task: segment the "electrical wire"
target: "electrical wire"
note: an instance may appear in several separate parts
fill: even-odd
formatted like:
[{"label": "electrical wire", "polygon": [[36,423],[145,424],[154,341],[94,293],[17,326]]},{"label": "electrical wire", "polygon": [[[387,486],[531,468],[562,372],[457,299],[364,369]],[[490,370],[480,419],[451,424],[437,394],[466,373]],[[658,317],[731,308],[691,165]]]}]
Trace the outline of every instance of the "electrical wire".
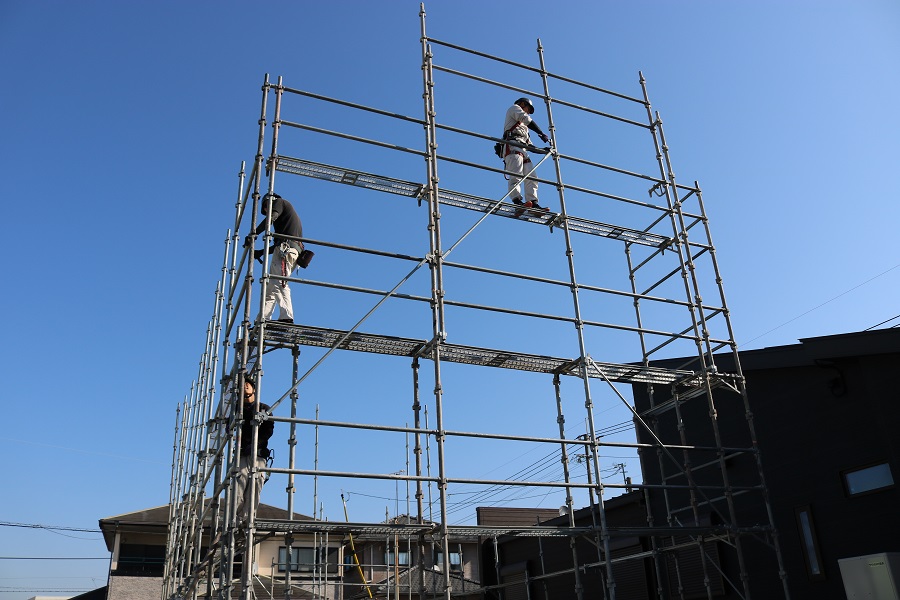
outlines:
[{"label": "electrical wire", "polygon": [[900,262],[890,268],[830,299],[775,327],[764,333],[749,340],[742,341],[740,345],[744,346],[771,333],[792,322],[797,320],[806,315],[863,286],[897,268],[900,267]]},{"label": "electrical wire", "polygon": [[[900,319],[900,315],[895,316],[870,327],[864,330],[864,331],[868,331],[885,324],[891,321],[898,319]],[[900,324],[892,326],[893,327],[891,328],[896,327]]]},{"label": "electrical wire", "polygon": [[102,533],[98,528],[91,529],[61,526],[9,522],[4,522],[0,521],[0,526],[39,529],[59,531],[69,531],[95,533]]}]

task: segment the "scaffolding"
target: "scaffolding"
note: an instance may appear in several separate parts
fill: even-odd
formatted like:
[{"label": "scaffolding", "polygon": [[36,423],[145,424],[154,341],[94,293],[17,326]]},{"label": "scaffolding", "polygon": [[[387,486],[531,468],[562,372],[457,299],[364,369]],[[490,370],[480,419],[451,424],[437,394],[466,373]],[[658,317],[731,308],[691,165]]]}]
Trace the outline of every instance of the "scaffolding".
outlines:
[{"label": "scaffolding", "polygon": [[[673,555],[692,547],[707,580],[717,565],[707,550],[712,541],[732,557],[741,578],[727,581],[732,597],[751,598],[753,569],[743,551],[748,539],[761,540],[771,550],[785,598],[789,596],[725,296],[700,187],[677,182],[659,113],[651,108],[645,78],[639,74],[640,95],[634,98],[548,71],[540,39],[535,67],[428,37],[424,7],[420,10],[423,114],[422,118],[335,98],[264,79],[255,159],[249,171],[240,166],[233,225],[226,235],[222,271],[197,377],[176,418],[163,600],[198,598],[254,598],[255,552],[260,540],[284,535],[289,558],[296,536],[307,536],[328,552],[358,539],[417,540],[419,574],[409,574],[404,594],[449,599],[456,594],[450,580],[452,539],[492,540],[520,536],[571,540],[572,568],[542,577],[566,577],[579,600],[586,595],[580,577],[590,569],[601,574],[603,598],[617,598],[614,562],[651,559],[658,577]],[[396,286],[380,289],[369,283],[279,276],[269,271],[268,249],[258,273],[252,257],[260,207],[283,174],[351,188],[376,202],[390,195],[404,199],[425,225],[428,245],[417,254],[355,245],[332,239],[296,238],[323,256],[373,257],[400,265]],[[488,164],[491,144],[504,141],[493,130],[471,131],[440,118],[436,93],[441,83],[454,103],[471,88],[487,99],[523,95],[542,101],[551,144],[529,176],[556,193],[557,210],[532,212],[495,193],[504,170]],[[301,417],[300,390],[318,369],[342,352],[407,358],[412,368],[412,414],[403,419],[390,411],[391,424],[322,419]],[[514,421],[491,431],[462,431],[444,425],[454,408],[448,407],[444,380],[449,370],[488,368],[545,376],[554,401],[558,436],[517,434]],[[290,353],[290,385],[273,395],[270,409],[252,423],[254,446],[261,421],[267,418],[288,429],[287,458],[259,470],[287,482],[286,518],[267,518],[251,508],[245,521],[237,515],[233,488],[241,440],[243,379],[251,377],[260,397],[274,381],[269,354]],[[469,487],[514,486],[565,492],[566,525],[484,526],[451,523],[448,494]],[[449,440],[483,440],[502,445],[529,444],[555,451],[563,468],[562,481],[491,479],[453,473]],[[413,485],[415,504],[408,517],[371,523],[316,519],[319,481],[348,478]],[[319,468],[319,432],[346,439],[360,432],[411,439],[414,464],[399,472],[366,471],[353,464]],[[524,248],[555,248],[564,254],[565,278],[515,271],[469,252],[464,262],[448,259],[492,222],[514,232]],[[298,310],[297,323],[258,319],[251,306],[264,300],[267,287],[285,282],[305,291],[352,297],[345,305],[361,314],[339,328],[315,320],[316,310]],[[472,301],[460,293],[469,277],[571,295],[566,313],[542,312],[510,295],[508,306]],[[605,504],[610,494],[632,489],[665,501],[665,525],[648,509],[645,526],[610,527]],[[617,483],[602,466],[601,450],[619,447],[658,457],[661,480]],[[341,598],[350,596],[317,557],[312,578],[293,582],[290,567],[269,597]],[[651,443],[609,442],[599,432],[594,402],[601,392],[628,413],[632,423]],[[730,389],[744,404],[749,443],[734,444],[719,431],[712,391]],[[643,139],[640,152],[652,157],[636,166],[599,160],[597,150],[609,126]],[[669,432],[663,413],[679,414],[686,403],[707,403],[710,443],[697,443],[682,422]],[[362,137],[364,118],[380,118],[424,133],[424,145]],[[346,167],[322,162],[314,143],[295,143],[292,136],[321,137],[346,145]],[[515,319],[529,335],[508,337],[461,326],[466,320]],[[565,401],[573,384],[583,403],[586,434],[567,435]],[[625,535],[650,539],[653,551],[630,557],[616,556],[611,543]],[[726,462],[737,456],[751,457],[758,469],[755,481],[732,481]],[[651,410],[639,413],[618,388],[645,384],[653,400]],[[442,548],[438,584],[424,585],[425,546]],[[296,483],[302,476],[313,488],[312,516],[295,513]],[[301,429],[315,434],[315,459],[310,466],[296,452]],[[765,506],[767,522],[743,522],[738,500]],[[325,127],[315,119],[335,108],[348,112],[347,129]],[[575,495],[587,494],[593,523],[576,524]],[[655,367],[651,361],[680,353],[697,357],[680,368]],[[714,352],[730,349],[737,369],[730,374],[717,370]],[[385,319],[369,327],[380,310],[400,304],[406,318]],[[310,122],[291,120],[288,103],[323,106],[301,112]],[[410,157],[427,165],[419,179],[399,166]],[[480,588],[481,598],[505,597],[505,583]],[[573,474],[569,464],[575,455],[585,459],[587,481]],[[434,385],[432,403],[420,398],[420,376]],[[466,226],[446,227],[444,213],[468,217]],[[403,158],[373,161],[365,148]],[[586,556],[574,540],[589,540],[596,551]],[[508,72],[512,84],[480,73]],[[363,160],[388,172],[373,173],[359,167]],[[427,293],[404,291],[413,280]],[[272,225],[261,237],[270,246]],[[350,210],[334,218],[352,221]],[[464,333],[450,335],[448,322]],[[669,597],[658,583],[657,598]],[[704,595],[715,595],[707,581]]]}]

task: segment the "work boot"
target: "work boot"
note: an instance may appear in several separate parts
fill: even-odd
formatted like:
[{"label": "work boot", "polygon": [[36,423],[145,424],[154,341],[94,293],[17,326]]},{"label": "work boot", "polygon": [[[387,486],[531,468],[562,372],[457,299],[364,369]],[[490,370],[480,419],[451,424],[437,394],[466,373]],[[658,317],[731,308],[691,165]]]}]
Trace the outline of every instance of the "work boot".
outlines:
[{"label": "work boot", "polygon": [[528,201],[523,204],[522,200],[519,198],[514,198],[513,201],[515,204],[519,205],[515,212],[515,217],[518,218],[525,214],[526,210],[527,209],[532,207],[532,202]]},{"label": "work boot", "polygon": [[537,201],[534,201],[529,203],[532,209],[531,212],[534,214],[539,215],[550,211],[548,208],[540,206]]}]

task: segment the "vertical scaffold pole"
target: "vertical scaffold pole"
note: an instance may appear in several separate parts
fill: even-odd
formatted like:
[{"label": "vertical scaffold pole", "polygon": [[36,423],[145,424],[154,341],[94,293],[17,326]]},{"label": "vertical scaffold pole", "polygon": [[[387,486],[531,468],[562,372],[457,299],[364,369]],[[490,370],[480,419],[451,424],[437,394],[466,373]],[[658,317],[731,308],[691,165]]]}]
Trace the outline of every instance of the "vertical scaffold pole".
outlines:
[{"label": "vertical scaffold pole", "polygon": [[[718,450],[717,460],[720,468],[726,502],[731,523],[737,523],[737,514],[724,451],[718,423],[718,415],[712,391],[712,378],[717,376],[711,366],[712,351],[709,332],[704,313],[700,291],[688,238],[688,229],[685,225],[682,203],[678,198],[675,177],[661,119],[656,112],[656,121],[659,131],[667,173],[667,180],[675,198],[674,206],[684,246],[684,254],[694,294],[694,298],[700,329],[698,343],[701,362],[703,366],[704,382],[709,411],[710,424]],[[745,600],[750,600],[749,577],[744,556],[742,535],[736,534],[734,538],[734,546],[738,561]]]},{"label": "vertical scaffold pole", "polygon": [[[681,217],[681,205],[673,172],[665,154],[667,149],[661,135],[661,125],[657,114],[655,118],[649,99],[646,83],[643,74],[639,72],[639,80],[642,90],[649,127],[655,150],[660,179],[664,184],[662,188],[667,205],[674,242],[673,246],[678,257],[688,311],[701,370],[708,380],[707,364],[694,296],[691,292],[690,272],[689,265],[691,252]],[[700,525],[699,509],[696,498],[697,494],[688,450],[683,450],[684,462],[683,470],[690,487],[691,502],[695,524]],[[708,599],[712,597],[704,541],[701,533],[696,540],[704,575],[704,583]],[[679,430],[682,445],[687,446],[684,424],[680,417],[679,401],[675,399],[675,411],[678,416]]]},{"label": "vertical scaffold pole", "polygon": [[[228,436],[227,431],[228,405],[224,387],[219,381],[220,391],[215,416],[211,424],[213,430],[212,437],[215,443],[213,448],[214,464],[212,469],[211,480],[214,492],[210,502],[209,541],[210,562],[214,562],[216,554],[222,560],[225,527],[227,514],[227,503],[223,504],[222,500],[227,482],[223,466],[227,461]],[[239,274],[237,270],[237,257],[240,247],[240,228],[245,206],[243,193],[246,174],[245,169],[246,163],[241,161],[238,177],[237,193],[235,204],[235,219],[230,250],[226,241],[226,256],[223,262],[224,300],[224,318],[225,330],[220,342],[222,347],[222,365],[229,365],[231,343],[230,338],[235,316],[234,294],[239,286]],[[212,597],[214,577],[212,571],[207,580],[207,597]],[[223,570],[220,564],[219,572],[220,586]],[[253,252],[245,248],[243,252]]]},{"label": "vertical scaffold pole", "polygon": [[[565,483],[570,484],[570,477],[568,451],[565,434],[565,419],[563,411],[560,384],[560,376],[557,372],[553,378],[553,382],[555,393],[560,442],[560,459],[563,469]],[[576,539],[571,536],[570,541],[570,547],[573,563],[573,573],[575,581],[576,596],[580,598],[582,594],[583,586],[578,568],[579,562]],[[574,504],[570,487],[566,485],[565,489],[566,495],[566,509],[569,527],[575,528],[574,516]],[[542,575],[544,575],[543,564],[543,553],[541,553],[541,559]],[[546,595],[546,580],[544,580],[545,591]],[[593,499],[592,490],[589,490]]]},{"label": "vertical scaffold pole", "polygon": [[[422,468],[421,419],[421,408],[418,377],[419,367],[419,358],[415,356],[411,364],[413,379],[413,404],[415,436],[414,441],[415,466],[417,478],[416,482],[417,524],[422,525],[424,521],[423,492],[421,479],[422,473]],[[419,600],[425,600],[425,533],[420,533],[418,537],[418,553],[416,570],[419,586]]]},{"label": "vertical scaffold pole", "polygon": [[[292,348],[292,387],[290,395],[291,401],[291,418],[295,419],[297,415],[298,396],[297,387],[300,351],[299,346],[295,345]],[[286,545],[286,556],[288,564],[285,570],[285,600],[290,600],[292,593],[291,589],[292,555],[293,535],[287,535],[285,539]],[[288,484],[286,488],[287,495],[288,521],[294,521],[294,500],[295,488],[294,483],[295,477],[292,471],[288,476]],[[290,426],[289,439],[289,470],[293,471],[295,467],[295,451],[297,443],[296,436],[296,423],[292,422]],[[313,540],[314,556],[314,576],[318,577],[319,551],[317,545],[318,537],[316,533]]]},{"label": "vertical scaffold pole", "polygon": [[442,274],[442,254],[440,224],[440,210],[438,192],[437,154],[434,89],[431,46],[427,43],[424,4],[420,4],[420,14],[423,70],[424,102],[426,129],[429,222],[430,244],[430,267],[432,291],[433,334],[431,348],[435,376],[434,387],[437,432],[435,437],[437,443],[441,516],[441,545],[444,550],[442,557],[443,593],[445,600],[451,599],[448,516],[447,511],[447,479],[445,470],[443,414],[440,355],[441,344],[447,339],[444,318],[444,294]]},{"label": "vertical scaffold pole", "polygon": [[173,592],[173,563],[172,558],[174,554],[175,542],[176,486],[177,463],[178,453],[178,435],[181,410],[181,405],[176,406],[176,415],[173,439],[172,474],[170,481],[170,496],[168,523],[168,530],[166,550],[166,559],[164,564],[163,583],[161,600],[166,600]]},{"label": "vertical scaffold pole", "polygon": [[701,191],[699,187],[699,182],[695,181],[696,195],[709,248],[710,259],[713,267],[722,309],[728,333],[735,369],[738,376],[738,385],[744,406],[746,420],[752,447],[756,450],[754,454],[764,502],[766,507],[768,522],[772,532],[772,545],[774,549],[784,592],[785,600],[790,600],[790,596],[787,579],[787,573],[784,566],[778,531],[775,527],[774,517],[759,450],[753,415],[750,405],[737,347],[725,295],[723,281],[718,265],[715,247],[713,243]]},{"label": "vertical scaffold pole", "polygon": [[[598,448],[593,412],[593,404],[589,378],[585,337],[574,262],[574,253],[571,241],[571,234],[567,221],[567,211],[559,157],[558,153],[554,150],[554,161],[557,187],[566,251],[579,351],[581,377],[584,389],[586,414],[589,426],[589,436],[590,444],[588,448],[597,482],[597,492],[602,544],[606,569],[606,585],[610,600],[615,600],[615,584],[612,572],[610,549],[610,540],[603,499],[603,484],[601,479]],[[542,45],[539,38],[537,48],[549,129],[554,149],[557,145],[556,129],[553,119],[552,105]],[[577,600],[582,600],[584,591],[580,588],[576,588]],[[573,567],[578,571],[578,564]]]},{"label": "vertical scaffold pole", "polygon": [[[249,335],[251,320],[251,298],[254,269],[251,250],[246,261],[246,268],[243,285],[244,308],[243,313],[243,320],[238,341],[239,347],[236,363],[238,367],[236,376],[230,379],[223,379],[222,390],[222,398],[226,397],[227,386],[237,386],[232,388],[232,405],[229,412],[233,433],[230,440],[229,465],[226,476],[227,480],[226,488],[228,540],[228,548],[224,554],[227,558],[226,564],[220,570],[221,591],[224,597],[230,598],[233,591],[234,559],[235,555],[235,535],[238,526],[236,513],[237,500],[234,496],[234,478],[237,472],[240,454],[240,443],[241,429],[240,424],[243,378],[247,370],[250,350]],[[268,97],[270,86],[268,74],[266,74],[262,88],[257,148],[252,183],[252,208],[249,234],[254,242],[259,210],[261,176],[263,172],[263,159]],[[261,352],[264,339],[264,331],[261,323],[258,329],[257,357],[261,356]],[[242,581],[251,568],[252,564],[246,564],[242,572]],[[256,395],[258,400],[261,391],[260,386],[261,382],[257,381]],[[250,561],[250,552],[245,554],[245,564]],[[245,545],[251,546],[252,540],[246,537]],[[245,600],[248,594],[247,586],[243,586]],[[261,294],[260,301],[265,298]]]}]

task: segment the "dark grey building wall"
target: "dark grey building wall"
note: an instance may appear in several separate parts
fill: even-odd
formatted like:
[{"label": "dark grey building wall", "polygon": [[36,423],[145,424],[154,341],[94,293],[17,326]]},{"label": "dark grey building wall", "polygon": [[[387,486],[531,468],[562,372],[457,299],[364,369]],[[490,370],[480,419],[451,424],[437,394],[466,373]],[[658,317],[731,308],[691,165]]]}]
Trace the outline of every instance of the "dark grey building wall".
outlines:
[{"label": "dark grey building wall", "polygon": [[[891,329],[802,340],[800,344],[740,353],[748,394],[792,597],[797,598],[845,598],[837,559],[900,550],[900,490],[898,486],[855,496],[848,495],[844,483],[844,472],[880,462],[888,462],[894,482],[900,482],[900,330]],[[745,546],[754,597],[781,597],[781,586],[769,552],[750,539]],[[718,391],[714,394],[719,423],[726,445],[738,441],[749,441],[741,398],[733,393]],[[705,399],[697,399],[685,407],[684,419],[693,444],[711,440]],[[797,509],[807,509],[817,539],[821,573],[813,576],[808,569],[798,523]],[[754,462],[744,457],[728,461],[729,475],[735,483],[753,480]],[[743,519],[766,519],[760,505],[735,499]],[[657,459],[645,453],[642,457],[645,482],[658,476]],[[634,387],[638,411],[647,407],[646,387]],[[716,359],[720,371],[731,371],[734,363],[728,355]],[[732,574],[737,565],[722,564]]]}]

